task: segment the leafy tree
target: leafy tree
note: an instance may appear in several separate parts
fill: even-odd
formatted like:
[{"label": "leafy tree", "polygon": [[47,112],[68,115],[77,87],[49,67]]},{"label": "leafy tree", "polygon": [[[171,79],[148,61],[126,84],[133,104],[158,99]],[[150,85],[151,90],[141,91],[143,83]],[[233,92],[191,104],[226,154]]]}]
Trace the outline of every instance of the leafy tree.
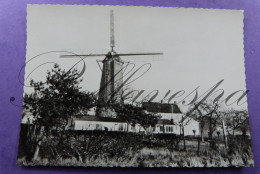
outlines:
[{"label": "leafy tree", "polygon": [[144,129],[147,133],[150,133],[148,128],[151,126],[151,127],[155,126],[155,125],[160,117],[160,116],[153,113],[150,113],[144,110],[141,106],[137,106],[130,104],[113,104],[112,106],[115,110],[116,112],[118,117],[123,119],[133,126],[137,125],[135,124],[140,124]]},{"label": "leafy tree", "polygon": [[86,93],[80,91],[79,83],[83,80],[78,79],[79,72],[75,69],[67,72],[59,67],[59,65],[55,64],[51,72],[49,70],[47,73],[46,82],[34,82],[32,79],[30,83],[33,88],[34,88],[34,92],[30,94],[26,94],[24,98],[24,108],[30,112],[33,116],[35,118],[36,124],[46,127],[58,126],[63,129],[68,129],[71,125],[71,121],[72,117],[76,115],[80,116],[85,114],[89,109],[95,105],[95,100],[92,93]]},{"label": "leafy tree", "polygon": [[37,147],[35,151],[34,158],[37,158],[40,144],[48,135],[49,130],[56,128],[58,130],[64,130],[68,129],[72,126],[73,120],[72,121],[73,116],[80,116],[85,114],[89,109],[95,105],[95,99],[93,93],[80,92],[79,82],[83,81],[78,79],[79,72],[75,69],[67,72],[59,67],[59,65],[55,64],[52,70],[47,72],[46,82],[36,82],[31,80],[30,85],[34,88],[34,92],[30,94],[25,94],[23,106],[25,111],[31,114],[34,118],[34,123],[39,129],[37,137]]}]

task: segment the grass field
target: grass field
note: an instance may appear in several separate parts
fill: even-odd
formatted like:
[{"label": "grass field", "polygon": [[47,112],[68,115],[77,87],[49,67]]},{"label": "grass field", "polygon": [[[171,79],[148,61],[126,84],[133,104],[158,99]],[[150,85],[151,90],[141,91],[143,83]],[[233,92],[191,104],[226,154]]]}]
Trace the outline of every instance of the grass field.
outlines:
[{"label": "grass field", "polygon": [[137,134],[122,132],[114,132],[92,131],[90,132],[82,131],[66,133],[65,132],[53,133],[43,139],[41,144],[38,158],[33,160],[32,157],[35,151],[35,144],[32,139],[30,142],[25,132],[21,136],[17,163],[20,165],[38,165],[61,166],[110,166],[133,167],[210,167],[253,166],[253,157],[251,147],[250,141],[241,140],[241,138],[230,139],[229,147],[227,150],[222,141],[216,141],[216,145],[214,147],[210,147],[210,143],[208,141],[200,142],[200,150],[198,154],[198,143],[197,138],[186,137],[185,144],[186,148],[184,151],[184,141],[179,137],[175,135],[158,135],[148,136]]}]

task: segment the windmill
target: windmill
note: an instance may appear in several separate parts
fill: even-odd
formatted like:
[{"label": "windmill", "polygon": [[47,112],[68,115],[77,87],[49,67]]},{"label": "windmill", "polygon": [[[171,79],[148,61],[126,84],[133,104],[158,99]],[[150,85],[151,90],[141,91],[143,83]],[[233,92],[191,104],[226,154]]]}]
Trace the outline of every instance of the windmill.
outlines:
[{"label": "windmill", "polygon": [[121,97],[123,93],[123,88],[122,90],[123,82],[123,65],[125,62],[119,57],[130,56],[138,56],[157,55],[161,55],[164,53],[119,53],[115,52],[114,48],[115,48],[114,25],[114,14],[112,9],[110,12],[110,44],[111,50],[106,54],[101,54],[79,55],[62,55],[62,57],[80,56],[81,57],[96,57],[105,56],[105,57],[102,62],[103,66],[102,73],[99,91],[99,99],[98,97],[99,104],[96,115],[98,116],[107,117],[116,117],[114,112],[109,109],[106,108],[106,104],[110,102],[115,103],[121,103],[122,101]]}]

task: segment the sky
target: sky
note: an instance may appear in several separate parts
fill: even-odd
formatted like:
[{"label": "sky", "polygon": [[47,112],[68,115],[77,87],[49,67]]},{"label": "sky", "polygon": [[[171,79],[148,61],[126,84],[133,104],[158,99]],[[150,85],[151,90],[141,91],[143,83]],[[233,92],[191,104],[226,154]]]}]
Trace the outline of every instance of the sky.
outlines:
[{"label": "sky", "polygon": [[[217,89],[224,89],[224,99],[232,93],[238,90],[246,90],[245,79],[243,35],[243,11],[239,10],[200,9],[186,8],[105,6],[71,5],[28,5],[27,10],[27,40],[26,61],[30,61],[26,64],[25,71],[25,84],[29,84],[29,79],[40,80],[44,80],[47,71],[53,67],[53,62],[58,63],[62,69],[68,69],[74,65],[80,59],[71,57],[69,58],[61,58],[60,55],[68,54],[64,52],[54,52],[45,54],[32,59],[34,56],[51,51],[69,51],[78,54],[82,54],[107,53],[110,49],[110,10],[114,10],[115,26],[115,50],[117,53],[148,52],[162,52],[163,56],[145,56],[121,57],[124,61],[129,61],[135,65],[134,71],[143,65],[143,68],[132,78],[134,79],[150,68],[145,74],[130,84],[130,89],[141,90],[145,90],[143,97],[147,95],[154,90],[159,90],[158,96],[153,100],[158,102],[163,99],[167,91],[171,90],[168,98],[175,93],[184,89],[185,93],[181,96],[171,101],[179,102],[197,87],[199,96],[223,79],[224,80]],[[103,60],[105,57],[99,57],[85,58],[86,70],[82,77],[83,81],[81,85],[83,90],[94,91],[99,89],[101,77],[101,71],[96,60]],[[32,93],[32,88],[24,86],[25,93]],[[247,108],[246,103],[241,106],[232,105],[228,107],[241,108]],[[234,101],[241,96],[240,92],[229,101]],[[76,67],[81,70],[84,63],[80,63]],[[188,108],[180,103],[179,107],[184,110]],[[194,95],[187,99],[191,100]],[[130,70],[130,66],[126,71]]]}]

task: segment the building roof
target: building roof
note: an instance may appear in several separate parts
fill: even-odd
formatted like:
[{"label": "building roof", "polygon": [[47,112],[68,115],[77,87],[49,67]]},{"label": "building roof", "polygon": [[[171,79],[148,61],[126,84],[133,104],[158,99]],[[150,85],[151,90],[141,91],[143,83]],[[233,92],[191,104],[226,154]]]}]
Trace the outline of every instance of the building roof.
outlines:
[{"label": "building roof", "polygon": [[163,113],[182,113],[177,104],[160,103],[152,102],[144,102],[142,105],[144,109],[148,111],[148,112]]},{"label": "building roof", "polygon": [[164,125],[175,125],[175,124],[172,120],[166,119],[159,119],[157,123],[157,124]]},{"label": "building roof", "polygon": [[82,121],[90,121],[105,122],[119,122],[124,123],[122,122],[126,123],[126,121],[122,119],[118,118],[105,117],[91,116],[83,116],[79,118],[75,118],[75,120]]}]

